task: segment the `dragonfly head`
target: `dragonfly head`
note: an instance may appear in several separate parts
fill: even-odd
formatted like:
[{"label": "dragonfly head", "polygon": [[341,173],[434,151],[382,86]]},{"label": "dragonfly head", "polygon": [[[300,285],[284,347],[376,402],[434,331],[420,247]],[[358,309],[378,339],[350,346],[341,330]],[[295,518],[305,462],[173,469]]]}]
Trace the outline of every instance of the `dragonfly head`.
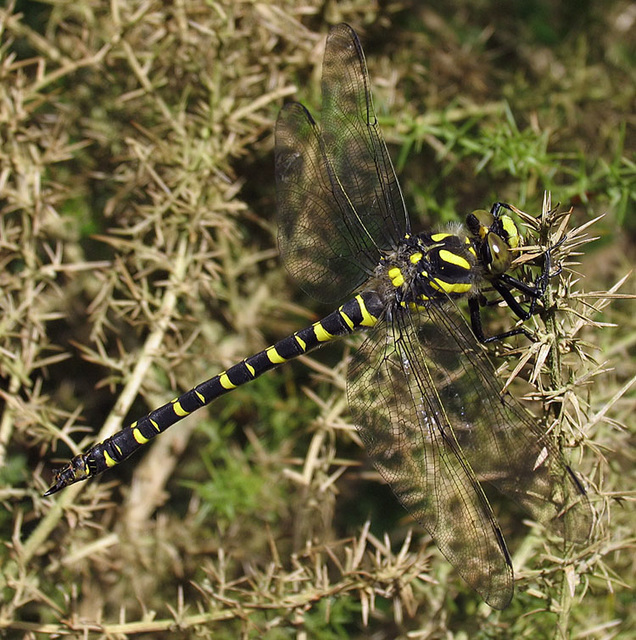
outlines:
[{"label": "dragonfly head", "polygon": [[492,276],[500,276],[509,269],[512,260],[510,249],[516,249],[521,243],[521,237],[514,221],[509,215],[501,213],[502,205],[497,203],[490,212],[485,210],[475,210],[466,217],[466,225],[471,235],[481,263]]}]

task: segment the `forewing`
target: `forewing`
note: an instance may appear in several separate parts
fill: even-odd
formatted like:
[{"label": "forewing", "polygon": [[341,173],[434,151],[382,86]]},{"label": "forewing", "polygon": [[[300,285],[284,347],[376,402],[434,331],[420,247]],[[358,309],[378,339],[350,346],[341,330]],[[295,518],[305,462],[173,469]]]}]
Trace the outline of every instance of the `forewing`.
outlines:
[{"label": "forewing", "polygon": [[409,230],[409,222],[400,187],[375,114],[365,59],[359,39],[351,27],[345,24],[340,24],[331,29],[327,41],[324,59],[322,82],[323,106],[321,120],[326,149],[335,172],[368,234],[380,249],[394,248]]},{"label": "forewing", "polygon": [[349,26],[342,23],[329,32],[324,56],[322,88],[323,92],[322,131],[302,104],[289,104],[282,110],[276,125],[276,177],[280,252],[288,269],[308,293],[325,302],[341,299],[371,275],[379,260],[381,251],[394,247],[408,229],[408,219],[398,182],[374,113],[364,57],[358,38]]},{"label": "forewing", "polygon": [[379,259],[379,253],[372,244],[360,224],[350,202],[335,177],[327,156],[318,126],[304,107],[296,102],[285,106],[279,115],[276,127],[276,179],[279,249],[284,263],[290,273],[305,291],[322,302],[332,302],[341,299],[368,278]]},{"label": "forewing", "polygon": [[348,394],[351,411],[369,455],[402,504],[427,530],[442,553],[464,578],[492,607],[502,609],[509,603],[513,593],[513,571],[504,540],[485,495],[463,452],[436,386],[438,375],[434,369],[438,365],[430,356],[430,347],[422,348],[418,326],[410,315],[397,309],[390,322],[380,322],[354,356],[349,375]]}]

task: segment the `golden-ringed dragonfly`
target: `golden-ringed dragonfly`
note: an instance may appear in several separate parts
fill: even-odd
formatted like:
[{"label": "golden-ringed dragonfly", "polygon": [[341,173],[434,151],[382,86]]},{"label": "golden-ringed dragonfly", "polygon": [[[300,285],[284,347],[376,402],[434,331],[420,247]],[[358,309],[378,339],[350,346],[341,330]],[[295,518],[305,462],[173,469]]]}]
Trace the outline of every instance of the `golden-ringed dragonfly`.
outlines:
[{"label": "golden-ringed dragonfly", "polygon": [[[504,202],[468,215],[465,228],[413,234],[398,181],[376,119],[362,47],[353,29],[344,23],[332,28],[327,39],[322,73],[322,122],[320,128],[303,105],[294,103],[284,106],[276,123],[275,159],[280,249],[286,267],[305,291],[322,302],[334,302],[357,290],[357,294],[321,320],[225,370],[77,456],[58,472],[46,496],[114,467],[167,428],[221,396],[292,359],[357,330],[368,331],[349,368],[347,392],[351,414],[372,461],[404,507],[426,529],[445,557],[490,606],[500,609],[509,605],[513,592],[513,568],[504,538],[481,484],[486,481],[517,502],[537,521],[548,524],[568,540],[583,541],[591,529],[591,510],[582,485],[552,440],[512,398],[502,396],[493,367],[478,342],[488,342],[480,324],[480,291],[485,284],[495,289],[519,317],[527,320],[544,291],[551,270],[548,250],[542,275],[531,286],[509,275],[511,251],[520,244],[520,236]],[[457,311],[454,300],[468,300],[472,329]],[[512,293],[515,288],[530,299],[530,307],[525,310]],[[520,327],[494,338],[527,332]]]}]

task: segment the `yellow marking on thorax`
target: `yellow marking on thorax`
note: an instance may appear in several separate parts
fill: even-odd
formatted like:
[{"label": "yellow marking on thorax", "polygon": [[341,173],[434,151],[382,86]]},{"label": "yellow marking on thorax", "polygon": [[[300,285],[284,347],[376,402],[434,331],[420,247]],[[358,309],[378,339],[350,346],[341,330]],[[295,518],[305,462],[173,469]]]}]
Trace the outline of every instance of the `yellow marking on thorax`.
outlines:
[{"label": "yellow marking on thorax", "polygon": [[394,267],[389,269],[387,273],[394,287],[398,288],[404,284],[404,278],[401,271],[398,267]]},{"label": "yellow marking on thorax", "polygon": [[441,242],[452,235],[452,234],[445,232],[439,232],[431,235],[431,239],[435,242]]},{"label": "yellow marking on thorax", "polygon": [[423,255],[421,252],[417,252],[412,254],[409,256],[409,259],[412,264],[416,264],[422,259]]},{"label": "yellow marking on thorax", "polygon": [[470,291],[472,287],[472,283],[448,283],[443,281],[439,279],[432,279],[429,283],[432,288],[438,291],[449,294],[461,294],[466,293]]},{"label": "yellow marking on thorax", "polygon": [[274,364],[281,364],[288,361],[279,354],[274,346],[267,348],[265,352],[268,359]]},{"label": "yellow marking on thorax", "polygon": [[[419,305],[411,301],[407,303],[402,300],[401,306],[406,308],[408,304],[409,310],[415,312],[420,312],[424,311],[428,308],[423,305]],[[429,298],[423,295],[419,296],[424,300],[428,300]]]},{"label": "yellow marking on thorax", "polygon": [[226,372],[222,372],[224,373],[219,374],[219,382],[224,389],[229,390],[235,389],[238,385],[233,384],[229,378]]},{"label": "yellow marking on thorax", "polygon": [[316,338],[320,342],[326,342],[334,339],[335,336],[329,333],[325,330],[320,322],[317,322],[312,325]]},{"label": "yellow marking on thorax", "polygon": [[439,252],[439,256],[443,261],[469,271],[471,267],[470,263],[463,257],[451,251],[442,248]]},{"label": "yellow marking on thorax", "polygon": [[182,417],[189,415],[189,412],[185,411],[182,406],[178,400],[179,399],[174,399],[172,402],[172,406],[174,411],[177,416]]}]

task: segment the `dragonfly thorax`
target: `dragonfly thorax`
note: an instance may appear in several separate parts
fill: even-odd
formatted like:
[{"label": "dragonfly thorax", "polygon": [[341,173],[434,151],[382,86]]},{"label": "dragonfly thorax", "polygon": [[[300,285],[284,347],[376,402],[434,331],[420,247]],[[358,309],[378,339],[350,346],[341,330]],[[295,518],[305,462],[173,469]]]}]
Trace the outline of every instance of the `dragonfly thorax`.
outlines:
[{"label": "dragonfly thorax", "polygon": [[477,253],[470,238],[462,234],[439,232],[405,236],[393,251],[382,257],[375,274],[380,281],[380,293],[392,298],[401,306],[426,306],[431,303],[440,302],[449,298],[457,298],[475,294],[482,272]]}]

